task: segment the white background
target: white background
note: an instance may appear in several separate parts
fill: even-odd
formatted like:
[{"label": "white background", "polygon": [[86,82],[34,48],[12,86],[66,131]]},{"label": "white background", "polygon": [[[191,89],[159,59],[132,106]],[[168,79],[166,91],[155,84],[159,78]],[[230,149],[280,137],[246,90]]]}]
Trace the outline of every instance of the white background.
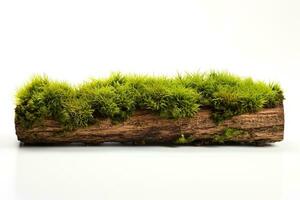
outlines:
[{"label": "white background", "polygon": [[[115,0],[101,1],[53,0],[49,1],[35,0],[0,0],[0,199],[44,199],[184,199],[300,199],[300,161],[299,104],[300,30],[300,1],[296,0],[164,0]],[[17,89],[34,74],[46,74],[53,78],[77,83],[91,77],[108,76],[112,71],[173,75],[178,72],[199,71],[206,71],[211,69],[226,70],[242,76],[251,76],[256,79],[279,82],[285,91],[285,141],[266,147],[138,147],[105,146],[93,147],[20,147],[15,135],[14,124],[14,95]]]}]

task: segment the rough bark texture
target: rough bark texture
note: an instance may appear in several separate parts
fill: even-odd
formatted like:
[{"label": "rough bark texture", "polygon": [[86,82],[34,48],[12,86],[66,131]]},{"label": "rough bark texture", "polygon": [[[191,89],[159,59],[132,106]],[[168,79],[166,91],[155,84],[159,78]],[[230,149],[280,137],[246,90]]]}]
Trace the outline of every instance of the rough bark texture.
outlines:
[{"label": "rough bark texture", "polygon": [[252,144],[256,145],[269,143],[283,140],[284,122],[284,113],[283,106],[265,109],[259,112],[245,114],[237,116],[218,124],[214,123],[211,118],[211,112],[208,110],[201,110],[197,115],[192,118],[188,118],[175,120],[162,118],[145,111],[138,111],[127,120],[121,123],[115,124],[108,120],[99,120],[94,124],[85,128],[81,128],[71,131],[64,131],[61,125],[57,122],[53,120],[45,120],[41,123],[29,129],[23,129],[16,121],[16,133],[20,141],[26,144],[67,144],[72,143],[99,144],[107,142],[118,142],[128,144],[138,144],[142,145],[147,144],[214,144]]}]

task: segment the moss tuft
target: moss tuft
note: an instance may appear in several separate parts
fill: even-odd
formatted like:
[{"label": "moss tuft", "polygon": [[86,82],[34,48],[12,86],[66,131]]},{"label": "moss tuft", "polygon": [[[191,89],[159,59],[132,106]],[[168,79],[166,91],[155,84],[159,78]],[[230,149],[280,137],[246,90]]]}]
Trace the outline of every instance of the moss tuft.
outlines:
[{"label": "moss tuft", "polygon": [[180,137],[176,139],[174,143],[177,144],[189,144],[193,142],[194,140],[194,138],[190,136],[186,138],[187,137],[183,134],[182,133]]},{"label": "moss tuft", "polygon": [[220,122],[233,116],[248,112],[255,112],[263,108],[274,107],[282,103],[284,98],[280,85],[272,83],[268,84],[260,81],[254,81],[249,78],[241,78],[226,72],[211,72],[209,73],[197,73],[181,75],[174,77],[158,77],[142,75],[123,75],[120,73],[115,73],[105,79],[94,79],[77,86],[72,86],[65,82],[51,80],[45,76],[36,76],[16,93],[16,119],[24,128],[29,128],[34,124],[48,118],[54,119],[61,123],[66,129],[74,129],[80,127],[84,127],[92,123],[97,118],[109,118],[116,122],[126,120],[135,110],[140,109],[149,110],[165,118],[174,118],[191,117],[203,107],[209,107],[213,112],[212,116],[215,122]]},{"label": "moss tuft", "polygon": [[244,78],[244,79],[226,72],[214,72],[203,74],[195,73],[180,78],[179,81],[187,87],[193,88],[203,95],[202,104],[210,107],[213,111],[213,118],[217,123],[233,116],[249,112],[255,112],[263,108],[272,107],[281,104],[284,98],[282,91],[279,85],[274,83],[269,84],[259,81],[254,81],[250,78]]},{"label": "moss tuft", "polygon": [[248,133],[244,131],[239,129],[230,128],[226,128],[222,134],[218,135],[217,135],[213,138],[213,142],[220,144],[222,144],[226,142],[226,141],[230,141],[233,138],[242,134],[246,134]]}]

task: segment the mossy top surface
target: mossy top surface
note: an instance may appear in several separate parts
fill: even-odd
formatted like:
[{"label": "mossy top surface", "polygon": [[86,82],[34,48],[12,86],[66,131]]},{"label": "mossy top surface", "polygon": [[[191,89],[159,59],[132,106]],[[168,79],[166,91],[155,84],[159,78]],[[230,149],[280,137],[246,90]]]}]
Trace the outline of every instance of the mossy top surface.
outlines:
[{"label": "mossy top surface", "polygon": [[18,91],[16,97],[16,119],[21,126],[25,128],[30,128],[33,124],[49,118],[57,120],[68,130],[80,127],[85,127],[94,122],[96,118],[109,118],[116,122],[126,120],[136,110],[150,110],[164,118],[174,118],[191,117],[203,107],[207,107],[211,109],[213,114],[212,117],[216,123],[233,116],[248,112],[255,112],[263,108],[274,107],[282,103],[284,97],[281,89],[279,85],[274,83],[267,83],[260,81],[254,81],[250,78],[241,78],[226,72],[210,72],[208,73],[196,73],[180,75],[172,77],[137,75],[123,75],[119,73],[112,74],[109,78],[103,79],[94,79],[81,84],[74,86],[64,82],[51,80],[45,76],[36,76]]}]

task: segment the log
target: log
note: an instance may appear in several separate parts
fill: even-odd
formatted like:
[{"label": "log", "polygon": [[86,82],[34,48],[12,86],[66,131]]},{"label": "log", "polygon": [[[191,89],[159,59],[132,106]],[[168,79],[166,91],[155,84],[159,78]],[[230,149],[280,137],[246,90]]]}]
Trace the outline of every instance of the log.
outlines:
[{"label": "log", "polygon": [[231,144],[262,145],[283,140],[284,132],[284,110],[282,105],[274,108],[267,108],[255,113],[249,113],[236,116],[217,124],[211,119],[211,111],[207,109],[200,110],[193,118],[169,119],[165,119],[147,111],[136,111],[130,118],[123,122],[117,124],[108,119],[98,119],[94,124],[84,128],[80,128],[70,131],[65,131],[63,127],[57,122],[51,119],[45,120],[29,129],[23,129],[16,120],[16,132],[18,140],[26,144],[62,144],[81,143],[91,145],[95,145],[110,142],[116,142],[124,144],[147,145],[198,145]]}]

